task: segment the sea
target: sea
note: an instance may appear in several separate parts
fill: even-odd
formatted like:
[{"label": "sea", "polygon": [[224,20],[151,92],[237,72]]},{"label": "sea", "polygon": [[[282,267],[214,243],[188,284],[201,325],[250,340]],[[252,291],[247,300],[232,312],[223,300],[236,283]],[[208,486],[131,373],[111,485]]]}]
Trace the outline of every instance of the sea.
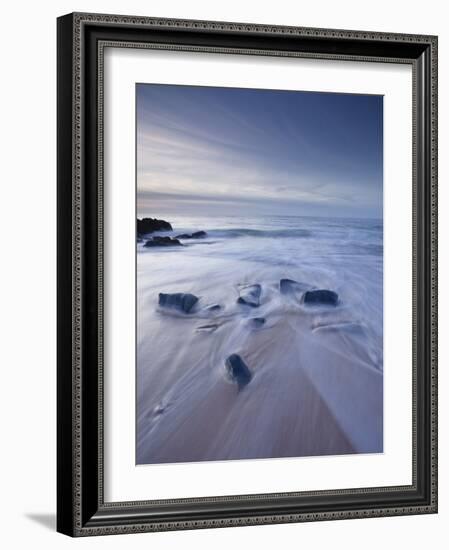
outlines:
[{"label": "sea", "polygon": [[[183,247],[145,248],[143,241],[137,244],[137,464],[143,464],[380,452],[383,448],[383,224],[381,219],[333,218],[273,215],[254,217],[248,216],[204,217],[154,216],[171,222],[174,231],[154,234],[173,236],[202,230],[207,234],[205,238],[182,240]],[[289,279],[316,289],[332,290],[338,294],[338,306],[304,305],[300,292],[285,296],[280,291],[280,279]],[[239,353],[254,376],[244,391],[239,392],[226,376],[225,361],[231,353]],[[190,314],[159,306],[159,293],[192,293],[200,299]],[[256,309],[237,302],[242,286],[261,284],[260,304]],[[265,321],[257,329],[252,321],[256,317]]]}]

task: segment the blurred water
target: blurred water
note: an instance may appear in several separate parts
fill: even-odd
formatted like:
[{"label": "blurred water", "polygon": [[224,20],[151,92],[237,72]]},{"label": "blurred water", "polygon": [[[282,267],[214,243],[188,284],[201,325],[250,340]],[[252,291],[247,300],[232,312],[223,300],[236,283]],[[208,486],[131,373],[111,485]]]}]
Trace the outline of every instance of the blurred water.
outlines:
[{"label": "blurred water", "polygon": [[[274,216],[264,217],[165,218],[173,225],[173,232],[163,233],[171,236],[201,230],[207,231],[207,238],[183,241],[183,247],[145,249],[142,242],[137,245],[137,455],[139,463],[344,453],[351,447],[356,452],[378,452],[382,450],[383,286],[383,228],[381,220]],[[279,293],[279,282],[282,277],[338,292],[338,308],[306,308],[299,300]],[[223,382],[224,362],[230,353],[241,353],[255,375],[243,398],[228,397],[229,388]],[[158,308],[158,292],[191,292],[199,297],[198,308],[188,316]],[[302,442],[293,444],[290,438],[280,440],[266,401],[277,396],[284,404],[283,419]],[[214,401],[240,418],[245,409],[245,421],[229,427],[217,419],[213,431],[207,422],[198,437],[199,412],[212,419],[217,412]],[[298,400],[298,392],[303,392],[306,384],[311,383],[314,390],[329,410],[330,417],[323,421],[323,410],[311,399],[307,428],[300,424],[298,416],[307,399]],[[237,305],[238,284],[262,284],[261,305],[255,309]],[[263,332],[255,331],[250,319],[257,316],[266,318]],[[328,425],[336,421],[335,430],[326,436],[323,425]],[[206,306],[220,304],[220,312],[211,313]],[[342,436],[331,444],[332,434],[340,431]],[[215,323],[218,328],[211,331],[201,328]],[[319,431],[324,439],[314,441],[313,434]],[[297,382],[296,398],[292,389]]]},{"label": "blurred water", "polygon": [[[279,276],[309,283],[315,286],[336,290],[346,310],[350,310],[351,318],[364,324],[380,359],[378,367],[382,368],[383,302],[383,220],[279,216],[266,217],[170,218],[174,231],[160,234],[173,235],[201,230],[207,231],[207,239],[192,241],[184,241],[185,248],[166,250],[145,249],[142,244],[138,245],[139,253],[149,254],[148,261],[151,265],[152,277],[160,276],[162,280],[154,282],[163,286],[167,279],[166,271],[175,260],[181,259],[184,271],[190,272],[193,279],[188,283],[191,290],[198,287],[194,279],[202,280],[202,269],[210,277],[216,276],[217,283],[223,279],[223,260],[227,260],[235,279],[241,269],[242,282],[263,282],[259,281],[245,281],[246,266],[250,263],[254,264],[256,270],[264,271],[264,283],[278,283]],[[216,273],[213,267],[215,261],[217,265]]]}]

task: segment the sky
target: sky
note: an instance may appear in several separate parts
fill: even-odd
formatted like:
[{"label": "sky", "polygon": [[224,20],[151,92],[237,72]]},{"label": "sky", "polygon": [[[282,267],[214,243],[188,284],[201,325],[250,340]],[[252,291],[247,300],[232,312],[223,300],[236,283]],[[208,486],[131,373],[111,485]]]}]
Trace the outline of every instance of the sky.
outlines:
[{"label": "sky", "polygon": [[137,148],[137,216],[216,216],[303,215],[333,217],[382,218],[383,162],[383,96],[310,92],[147,84],[136,84]]}]

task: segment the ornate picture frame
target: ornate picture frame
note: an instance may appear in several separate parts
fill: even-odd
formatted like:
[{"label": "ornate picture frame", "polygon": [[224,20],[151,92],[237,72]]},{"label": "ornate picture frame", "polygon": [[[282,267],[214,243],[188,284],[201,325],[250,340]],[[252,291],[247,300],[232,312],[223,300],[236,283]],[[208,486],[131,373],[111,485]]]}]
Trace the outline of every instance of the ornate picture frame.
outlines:
[{"label": "ornate picture frame", "polygon": [[[356,518],[431,513],[437,513],[437,37],[339,30],[79,13],[58,18],[58,227],[58,446],[57,531],[72,536],[81,536]],[[413,193],[412,248],[412,339],[411,343],[412,371],[412,484],[400,485],[233,495],[171,498],[161,499],[149,492],[146,500],[104,501],[104,478],[104,391],[103,319],[104,305],[104,210],[103,133],[104,53],[106,47],[165,50],[273,57],[287,57],[409,65],[412,70],[412,182]]]}]

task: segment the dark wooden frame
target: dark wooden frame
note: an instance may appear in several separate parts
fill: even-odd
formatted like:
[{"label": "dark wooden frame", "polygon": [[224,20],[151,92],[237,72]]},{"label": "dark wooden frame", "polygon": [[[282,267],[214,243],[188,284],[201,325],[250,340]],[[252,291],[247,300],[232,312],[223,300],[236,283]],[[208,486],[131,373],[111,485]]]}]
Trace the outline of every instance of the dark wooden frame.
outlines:
[{"label": "dark wooden frame", "polygon": [[[58,422],[58,465],[57,530],[68,535],[77,536],[349,518],[437,512],[437,143],[437,37],[430,36],[255,25],[250,24],[176,20],[89,14],[69,14],[58,19]],[[102,341],[102,84],[102,53],[105,45],[223,52],[230,54],[273,55],[406,63],[413,66],[413,194],[413,397],[413,483],[409,486],[275,494],[158,501],[105,503],[103,497],[102,458],[103,385]]]}]

